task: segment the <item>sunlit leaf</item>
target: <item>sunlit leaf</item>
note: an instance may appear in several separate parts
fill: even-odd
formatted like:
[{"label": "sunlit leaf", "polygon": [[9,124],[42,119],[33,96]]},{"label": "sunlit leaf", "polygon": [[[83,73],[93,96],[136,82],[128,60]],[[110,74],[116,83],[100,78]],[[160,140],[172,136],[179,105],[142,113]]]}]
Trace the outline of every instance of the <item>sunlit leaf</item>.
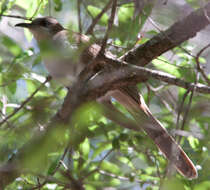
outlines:
[{"label": "sunlit leaf", "polygon": [[118,17],[119,23],[126,23],[132,20],[134,12],[134,8],[133,3],[129,3],[131,4],[126,4],[120,7],[118,11]]},{"label": "sunlit leaf", "polygon": [[80,145],[80,150],[81,150],[83,154],[82,154],[85,159],[89,159],[88,158],[90,151],[90,147],[89,140],[86,138],[84,142],[81,144]]},{"label": "sunlit leaf", "polygon": [[175,66],[170,64],[168,60],[162,56],[158,57],[158,59],[154,59],[152,62],[153,65],[158,69],[165,72],[170,73],[170,74],[175,76],[177,77],[181,77],[181,75],[179,71],[178,67]]},{"label": "sunlit leaf", "polygon": [[193,137],[194,136],[192,136],[188,137],[188,139],[189,143],[194,150],[198,148],[199,144],[199,140],[198,139]]},{"label": "sunlit leaf", "polygon": [[110,186],[112,187],[119,186],[121,183],[119,179],[114,179],[114,178],[110,180]]},{"label": "sunlit leaf", "polygon": [[85,188],[87,190],[96,190],[96,188],[94,186],[87,184],[86,183]]},{"label": "sunlit leaf", "polygon": [[104,160],[101,164],[101,168],[100,166],[101,169],[106,171],[109,172],[116,174],[119,174],[120,172],[120,168],[115,164]]},{"label": "sunlit leaf", "polygon": [[[97,7],[90,5],[87,7],[88,10],[94,18],[101,12],[101,11],[102,10]],[[103,25],[107,25],[109,17],[108,16],[106,13],[104,13],[99,22],[99,24]]]}]

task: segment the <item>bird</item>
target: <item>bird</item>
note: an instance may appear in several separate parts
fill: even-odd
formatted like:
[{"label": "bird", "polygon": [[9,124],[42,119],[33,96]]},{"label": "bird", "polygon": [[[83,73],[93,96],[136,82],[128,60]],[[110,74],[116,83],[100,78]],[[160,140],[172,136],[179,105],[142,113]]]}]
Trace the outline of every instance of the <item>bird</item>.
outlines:
[{"label": "bird", "polygon": [[[52,78],[56,80],[65,86],[70,87],[78,78],[79,74],[83,71],[87,64],[91,62],[100,52],[101,46],[95,43],[87,36],[64,28],[55,18],[47,16],[48,17],[41,17],[33,19],[30,23],[19,23],[14,26],[21,27],[29,29],[31,33],[32,33],[38,44],[43,61]],[[122,86],[115,90],[108,92],[106,96],[99,98],[99,102],[104,104],[110,114],[107,114],[112,120],[113,112],[117,111],[111,103],[111,98],[113,98],[127,109],[131,114],[136,122],[135,126],[138,131],[144,130],[149,137],[151,138],[162,153],[177,170],[180,174],[189,179],[194,179],[198,176],[196,168],[193,163],[181,147],[167,131],[158,119],[154,117],[145,102],[142,95],[138,91],[136,87],[130,86]],[[127,125],[132,123],[124,123],[120,121],[116,122]]]}]

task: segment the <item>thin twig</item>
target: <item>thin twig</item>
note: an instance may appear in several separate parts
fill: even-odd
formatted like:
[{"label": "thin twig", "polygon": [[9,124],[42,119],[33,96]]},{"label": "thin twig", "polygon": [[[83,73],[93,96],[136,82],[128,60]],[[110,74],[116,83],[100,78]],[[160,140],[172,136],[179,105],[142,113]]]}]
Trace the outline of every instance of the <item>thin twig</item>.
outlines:
[{"label": "thin twig", "polygon": [[[185,100],[188,95],[190,91],[188,89],[183,96],[182,99],[181,104],[178,108],[177,118],[176,123],[176,130],[179,130],[179,124],[182,110],[183,110]],[[175,136],[176,138],[176,135]]]},{"label": "thin twig", "polygon": [[37,182],[39,187],[37,188],[40,190],[41,190],[40,184],[41,185],[39,177],[37,177]]},{"label": "thin twig", "polygon": [[82,33],[82,28],[81,15],[81,0],[77,0],[77,9],[78,19],[79,33]]},{"label": "thin twig", "polygon": [[105,155],[100,161],[96,169],[94,169],[80,179],[83,180],[94,173],[98,171],[99,171],[100,168],[103,161],[109,156],[112,151],[113,153],[113,149],[112,149],[108,151]]},{"label": "thin twig", "polygon": [[53,15],[51,13],[51,0],[49,0],[48,3],[48,8],[49,16]]},{"label": "thin twig", "polygon": [[[131,178],[127,177],[116,175],[112,173],[108,173],[108,172],[103,170],[99,170],[99,172],[100,174],[108,176],[114,178],[124,181],[129,181],[130,183],[130,179]],[[137,179],[136,179],[132,182],[141,183],[142,183],[142,181]],[[149,182],[150,184],[153,182]]]},{"label": "thin twig", "polygon": [[[196,86],[195,86],[191,92],[189,101],[187,107],[187,108],[184,114],[182,125],[180,129],[180,130],[184,130],[185,123],[186,123],[189,112],[191,107],[192,101],[193,96],[195,91]],[[196,85],[198,81],[199,79],[199,73],[197,72],[195,81],[195,85]],[[180,135],[177,141],[179,144],[181,140],[181,137]]]},{"label": "thin twig", "polygon": [[91,24],[88,29],[87,28],[86,34],[92,34],[93,32],[93,30],[95,26],[99,21],[100,19],[103,15],[110,7],[112,3],[113,0],[110,0],[106,5],[97,16],[93,19]]},{"label": "thin twig", "polygon": [[[33,173],[35,172],[30,172],[32,175],[37,176],[40,178],[41,178],[50,183],[56,183],[57,185],[70,188],[71,187],[70,184],[67,183],[59,180],[56,178],[52,176],[45,176],[41,174]],[[37,186],[30,189],[26,189],[29,190],[35,190],[41,187]]]},{"label": "thin twig", "polygon": [[102,43],[101,48],[99,54],[99,55],[104,54],[105,49],[107,44],[108,37],[113,25],[116,11],[117,4],[117,0],[113,0],[112,5],[112,9],[110,18],[108,23],[108,27],[103,40]]},{"label": "thin twig", "polygon": [[206,74],[205,73],[200,64],[199,58],[204,51],[208,48],[210,47],[210,43],[208,44],[199,51],[196,56],[195,59],[197,66],[197,70],[200,72],[204,79],[207,83],[209,86],[210,84],[210,80]]},{"label": "thin twig", "polygon": [[76,180],[72,175],[70,170],[66,170],[64,171],[60,169],[60,173],[65,177],[69,179],[71,185],[71,189],[74,190],[85,190],[85,188],[83,186],[82,180]]},{"label": "thin twig", "polygon": [[[60,167],[62,162],[60,161],[63,161],[65,157],[68,150],[68,146],[64,151],[63,155],[62,155],[60,160],[58,164],[50,176],[52,177],[58,170]],[[40,183],[36,186],[28,190],[33,190],[42,188],[43,186],[49,182],[48,179],[45,179],[44,182]]]},{"label": "thin twig", "polygon": [[33,19],[36,15],[39,10],[41,5],[43,1],[44,0],[40,0],[40,1],[37,7],[36,8],[35,12],[33,14],[30,18],[32,21]]},{"label": "thin twig", "polygon": [[1,16],[6,17],[15,18],[20,19],[32,21],[32,19],[27,17],[20,16],[16,15],[10,15],[0,14],[0,18]]},{"label": "thin twig", "polygon": [[3,124],[12,117],[19,111],[30,101],[31,101],[31,100],[34,96],[45,84],[51,80],[51,77],[47,77],[45,81],[31,94],[28,98],[21,103],[20,107],[19,107],[16,109],[9,115],[1,121],[0,122],[0,126]]}]

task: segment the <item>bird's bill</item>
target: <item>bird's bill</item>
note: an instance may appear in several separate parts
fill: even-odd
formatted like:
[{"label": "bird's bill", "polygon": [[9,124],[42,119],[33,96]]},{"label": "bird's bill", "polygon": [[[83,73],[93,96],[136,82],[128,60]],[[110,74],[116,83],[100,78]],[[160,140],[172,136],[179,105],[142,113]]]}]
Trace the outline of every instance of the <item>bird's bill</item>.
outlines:
[{"label": "bird's bill", "polygon": [[31,25],[31,23],[19,23],[14,26],[16,27],[22,27],[29,28]]}]

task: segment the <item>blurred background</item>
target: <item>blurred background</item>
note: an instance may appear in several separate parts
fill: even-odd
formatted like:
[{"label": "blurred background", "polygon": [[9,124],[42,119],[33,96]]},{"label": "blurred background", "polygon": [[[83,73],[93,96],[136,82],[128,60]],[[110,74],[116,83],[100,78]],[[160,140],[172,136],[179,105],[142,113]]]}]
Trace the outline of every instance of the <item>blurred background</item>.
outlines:
[{"label": "blurred background", "polygon": [[[104,117],[99,107],[93,103],[82,106],[74,115],[75,126],[64,130],[53,131],[52,137],[48,142],[44,142],[42,147],[33,146],[34,151],[24,159],[25,172],[5,189],[43,189],[47,190],[72,189],[73,181],[83,185],[86,190],[142,190],[157,189],[210,190],[210,184],[210,138],[209,134],[210,114],[210,94],[192,93],[184,89],[164,83],[154,79],[149,79],[146,83],[138,84],[139,90],[143,93],[145,100],[153,113],[177,140],[195,164],[198,170],[199,176],[196,180],[188,180],[178,174],[174,171],[172,176],[168,175],[169,164],[151,140],[142,132],[137,132],[123,128]],[[53,80],[42,85],[48,73],[42,62],[37,44],[35,40],[29,31],[14,27],[16,23],[24,22],[23,19],[7,17],[2,15],[13,15],[31,18],[46,16],[54,16],[65,28],[80,32],[85,33],[96,16],[105,8],[109,0],[0,0],[0,147],[0,164],[4,163],[18,153],[20,148],[26,143],[37,133],[44,130],[47,124],[60,107],[67,92],[66,88]],[[210,2],[206,0],[118,0],[117,11],[112,29],[109,36],[107,49],[119,57],[132,48],[137,44],[143,44],[154,36],[185,17],[190,13]],[[189,82],[197,82],[207,85],[210,79],[209,48],[203,51],[199,58],[199,62],[208,80],[197,70],[196,57],[201,50],[210,43],[210,24],[193,38],[179,46],[165,53],[150,63],[147,67],[163,71]],[[108,21],[111,11],[110,7],[103,15],[90,34],[97,42],[102,40],[107,28]],[[126,116],[130,117],[129,113],[120,105],[114,102],[115,106],[121,110]],[[80,14],[81,23],[77,20]],[[22,103],[27,99],[27,104]],[[52,149],[52,141],[55,145]],[[70,148],[68,143],[72,143]]]}]

